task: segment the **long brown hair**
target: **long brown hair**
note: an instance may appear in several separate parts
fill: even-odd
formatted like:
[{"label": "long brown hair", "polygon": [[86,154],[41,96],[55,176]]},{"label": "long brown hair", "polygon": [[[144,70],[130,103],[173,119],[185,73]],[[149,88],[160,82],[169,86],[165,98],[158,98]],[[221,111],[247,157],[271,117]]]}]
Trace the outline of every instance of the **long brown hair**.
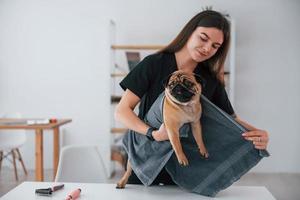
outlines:
[{"label": "long brown hair", "polygon": [[211,27],[216,28],[222,31],[224,36],[223,42],[215,54],[210,58],[202,63],[208,66],[212,74],[222,82],[220,83],[224,83],[224,78],[223,74],[224,70],[223,68],[226,57],[229,49],[230,39],[230,24],[225,15],[222,14],[216,11],[210,10],[204,10],[196,15],[188,22],[177,36],[171,43],[158,52],[174,53],[182,49],[196,28],[200,26],[205,27]]}]

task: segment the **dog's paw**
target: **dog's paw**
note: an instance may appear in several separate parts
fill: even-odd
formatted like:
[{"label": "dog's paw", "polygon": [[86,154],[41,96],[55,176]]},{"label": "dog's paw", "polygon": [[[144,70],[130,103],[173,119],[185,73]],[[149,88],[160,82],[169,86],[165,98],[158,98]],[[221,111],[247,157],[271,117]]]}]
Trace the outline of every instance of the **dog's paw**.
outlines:
[{"label": "dog's paw", "polygon": [[125,184],[120,182],[118,184],[117,182],[116,189],[124,189],[125,188]]},{"label": "dog's paw", "polygon": [[199,150],[202,157],[207,158],[209,157],[208,151],[204,148],[204,149],[201,150],[200,148]]},{"label": "dog's paw", "polygon": [[177,157],[178,159],[179,164],[183,166],[188,166],[189,165],[188,160],[184,154],[181,155]]}]

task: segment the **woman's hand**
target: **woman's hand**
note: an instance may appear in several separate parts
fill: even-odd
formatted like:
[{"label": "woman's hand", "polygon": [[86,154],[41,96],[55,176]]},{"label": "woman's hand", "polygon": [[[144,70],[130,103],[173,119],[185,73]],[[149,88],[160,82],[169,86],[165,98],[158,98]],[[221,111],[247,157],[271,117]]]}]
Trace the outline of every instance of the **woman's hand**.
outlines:
[{"label": "woman's hand", "polygon": [[252,131],[246,132],[241,135],[247,140],[252,141],[256,149],[260,149],[261,150],[266,149],[269,141],[269,135],[267,131],[261,130],[254,130]]},{"label": "woman's hand", "polygon": [[164,124],[162,124],[159,129],[160,130],[153,131],[153,135],[152,133],[154,139],[156,140],[154,141],[162,141],[169,140],[169,138],[166,130]]}]

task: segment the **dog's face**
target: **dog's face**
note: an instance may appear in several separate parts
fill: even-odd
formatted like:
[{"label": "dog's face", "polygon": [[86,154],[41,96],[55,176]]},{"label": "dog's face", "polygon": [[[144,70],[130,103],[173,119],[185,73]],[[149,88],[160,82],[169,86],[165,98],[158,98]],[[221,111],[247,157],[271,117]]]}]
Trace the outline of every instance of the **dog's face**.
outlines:
[{"label": "dog's face", "polygon": [[174,72],[169,79],[166,87],[169,91],[170,95],[171,95],[178,101],[184,103],[191,101],[192,99],[195,95],[199,95],[201,92],[201,88],[200,84],[196,81],[195,75],[191,73],[187,73],[183,71],[179,70]]}]

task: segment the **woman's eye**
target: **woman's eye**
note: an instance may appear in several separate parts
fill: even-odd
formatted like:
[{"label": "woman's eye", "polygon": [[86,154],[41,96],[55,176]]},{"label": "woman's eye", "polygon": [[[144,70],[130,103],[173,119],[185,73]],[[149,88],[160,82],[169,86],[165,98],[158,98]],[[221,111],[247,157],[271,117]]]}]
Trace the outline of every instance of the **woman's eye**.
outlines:
[{"label": "woman's eye", "polygon": [[205,42],[207,41],[207,39],[200,36],[200,39]]},{"label": "woman's eye", "polygon": [[218,46],[213,45],[212,47],[215,49],[218,49],[220,47]]}]

